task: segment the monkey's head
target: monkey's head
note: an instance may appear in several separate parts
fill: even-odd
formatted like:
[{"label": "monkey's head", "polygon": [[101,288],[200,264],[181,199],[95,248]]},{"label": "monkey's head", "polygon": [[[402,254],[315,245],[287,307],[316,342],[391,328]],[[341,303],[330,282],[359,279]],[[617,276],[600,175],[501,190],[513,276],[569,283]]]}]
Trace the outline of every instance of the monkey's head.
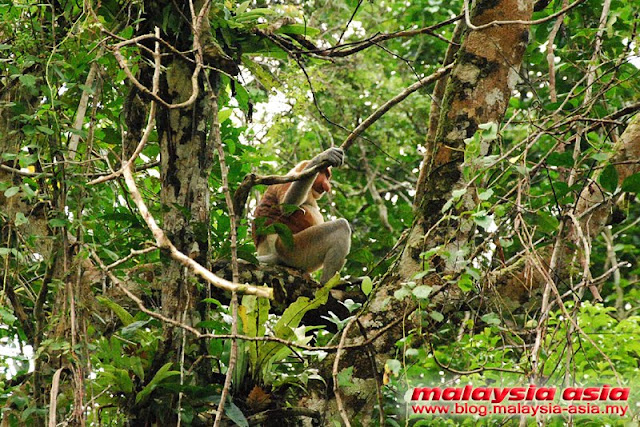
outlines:
[{"label": "monkey's head", "polygon": [[328,168],[321,170],[315,180],[312,186],[312,193],[313,197],[317,200],[321,198],[325,193],[331,191],[331,186],[330,182],[331,176],[331,169],[329,166]]},{"label": "monkey's head", "polygon": [[[331,191],[331,185],[330,181],[332,174],[331,167],[327,167],[327,168],[320,170],[311,188],[311,196],[316,200],[320,199],[325,193]],[[300,173],[306,168],[310,161],[306,160],[301,162],[292,169],[288,174]]]}]

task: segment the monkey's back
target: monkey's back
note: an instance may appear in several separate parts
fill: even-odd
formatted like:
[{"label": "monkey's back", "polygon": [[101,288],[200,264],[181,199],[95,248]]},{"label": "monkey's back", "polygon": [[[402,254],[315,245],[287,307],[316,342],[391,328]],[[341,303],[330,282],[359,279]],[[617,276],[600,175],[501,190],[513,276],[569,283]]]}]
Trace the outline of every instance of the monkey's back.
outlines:
[{"label": "monkey's back", "polygon": [[317,207],[304,205],[299,209],[288,215],[284,213],[280,202],[284,197],[291,183],[271,185],[264,194],[254,212],[254,220],[252,224],[252,235],[256,248],[264,241],[267,235],[263,234],[258,235],[258,223],[262,222],[262,227],[267,227],[272,224],[277,223],[281,223],[288,227],[294,235],[312,226],[322,222],[322,216],[317,212]]}]

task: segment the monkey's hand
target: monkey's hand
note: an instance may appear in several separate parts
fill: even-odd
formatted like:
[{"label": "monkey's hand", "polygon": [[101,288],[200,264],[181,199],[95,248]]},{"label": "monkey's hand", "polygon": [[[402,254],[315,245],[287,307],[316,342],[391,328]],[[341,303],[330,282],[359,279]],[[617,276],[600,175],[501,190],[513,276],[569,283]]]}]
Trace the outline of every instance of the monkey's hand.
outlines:
[{"label": "monkey's hand", "polygon": [[338,167],[342,166],[344,159],[344,152],[341,148],[337,147],[332,147],[317,155],[310,162],[308,167],[312,167],[318,164],[323,162],[327,162],[329,166],[334,167]]}]

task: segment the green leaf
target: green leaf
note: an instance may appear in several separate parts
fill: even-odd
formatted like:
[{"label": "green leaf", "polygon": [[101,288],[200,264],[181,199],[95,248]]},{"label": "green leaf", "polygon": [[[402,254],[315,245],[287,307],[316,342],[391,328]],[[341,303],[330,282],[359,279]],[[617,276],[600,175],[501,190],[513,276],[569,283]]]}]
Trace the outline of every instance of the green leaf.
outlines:
[{"label": "green leaf", "polygon": [[366,276],[365,276],[361,285],[361,288],[364,294],[368,296],[371,293],[372,289],[372,281],[370,277]]},{"label": "green leaf", "polygon": [[412,294],[418,299],[427,299],[431,293],[433,288],[431,286],[425,285],[421,285],[416,287],[412,290]]},{"label": "green leaf", "polygon": [[481,320],[490,325],[498,325],[502,322],[501,321],[497,314],[492,312],[493,313],[488,313],[482,316]]},{"label": "green leaf", "polygon": [[467,188],[466,187],[462,189],[452,190],[452,197],[454,200],[458,200],[467,192]]},{"label": "green leaf", "polygon": [[178,375],[181,373],[178,371],[171,371],[169,370],[172,365],[171,361],[160,368],[152,380],[145,386],[143,390],[139,392],[136,396],[136,404],[141,402],[148,397],[159,384],[163,380],[172,376]]},{"label": "green leaf", "polygon": [[536,214],[536,223],[540,228],[543,231],[547,233],[551,233],[555,231],[559,225],[559,223],[557,219],[549,213],[542,211],[538,211]]},{"label": "green leaf", "polygon": [[272,15],[276,13],[275,11],[267,8],[257,8],[250,11],[243,13],[239,14],[235,17],[235,21],[240,23],[245,22],[256,21],[260,18],[266,17],[268,15]]},{"label": "green leaf", "polygon": [[252,0],[248,0],[240,4],[236,7],[236,14],[240,14],[244,13],[250,4]]},{"label": "green leaf", "polygon": [[470,275],[466,273],[463,273],[459,278],[457,284],[460,289],[464,292],[468,292],[473,289],[473,282],[471,279]]},{"label": "green leaf", "polygon": [[425,260],[429,260],[430,258],[438,253],[441,248],[440,246],[435,246],[437,247],[432,248],[427,251],[420,254],[421,259]]},{"label": "green leaf", "polygon": [[48,127],[47,127],[39,125],[35,126],[35,128],[45,135],[53,135],[54,133],[54,131]]},{"label": "green leaf", "polygon": [[207,303],[217,305],[215,306],[220,307],[223,305],[217,299],[213,298],[205,298],[202,301],[203,303]]},{"label": "green leaf", "polygon": [[427,265],[427,269],[422,271],[417,272],[413,277],[412,275],[412,280],[419,280],[426,276],[430,273],[430,270],[428,268],[428,262]]},{"label": "green leaf", "polygon": [[277,30],[276,33],[283,34],[290,34],[303,35],[313,37],[320,33],[320,30],[315,28],[309,27],[305,25],[301,24],[293,24],[289,25],[284,25]]},{"label": "green leaf", "polygon": [[133,382],[130,376],[129,371],[124,369],[115,368],[110,372],[113,376],[113,381],[116,385],[116,389],[124,392],[125,393],[131,393],[133,390]]},{"label": "green leaf", "polygon": [[150,323],[150,319],[145,320],[135,321],[133,322],[121,329],[121,333],[125,336],[129,336],[133,334],[140,329]]},{"label": "green leaf", "polygon": [[609,164],[604,169],[601,174],[599,178],[600,185],[607,191],[611,193],[614,193],[617,187],[618,183],[618,173],[616,169],[613,165]]},{"label": "green leaf", "polygon": [[547,159],[547,164],[553,166],[572,167],[574,163],[572,152],[566,151],[561,153],[555,152],[551,153]]},{"label": "green leaf", "polygon": [[32,75],[26,74],[25,75],[21,75],[19,78],[20,83],[25,86],[27,87],[34,88],[36,83],[36,77]]},{"label": "green leaf", "polygon": [[114,261],[118,260],[120,258],[118,254],[105,247],[102,248],[109,258],[110,258]]},{"label": "green leaf", "polygon": [[[243,427],[249,427],[248,421],[240,409],[228,398],[225,404],[225,415],[238,426]],[[221,400],[219,395],[205,397],[203,400],[207,402],[212,402],[217,406]]]},{"label": "green leaf", "polygon": [[64,218],[52,218],[52,219],[48,221],[49,225],[52,227],[63,227],[67,225],[68,225],[68,220]]},{"label": "green leaf", "polygon": [[16,215],[15,221],[14,221],[16,226],[19,226],[28,223],[29,221],[22,212],[17,212]]},{"label": "green leaf", "polygon": [[235,97],[238,102],[239,107],[244,111],[248,111],[249,97],[249,95],[246,89],[241,84],[237,83],[236,82],[235,88],[236,86],[236,92]]},{"label": "green leaf", "polygon": [[35,196],[36,195],[35,191],[33,191],[29,185],[25,184],[24,183],[21,187],[26,196],[30,198]]},{"label": "green leaf", "polygon": [[483,130],[482,135],[483,140],[488,141],[492,141],[496,139],[498,131],[498,124],[494,122],[487,122],[489,123],[485,123],[478,125],[478,128]]},{"label": "green leaf", "polygon": [[463,274],[468,274],[473,280],[478,281],[479,281],[481,277],[481,273],[480,270],[474,267],[468,265],[466,268],[466,273]]},{"label": "green leaf", "polygon": [[[215,320],[206,320],[198,322],[195,326],[198,328],[207,329],[219,329],[222,325],[221,321]],[[219,341],[215,341],[213,342],[217,342]]]},{"label": "green leaf", "polygon": [[4,193],[5,198],[9,198],[17,194],[18,193],[20,188],[16,186],[8,188]]},{"label": "green leaf", "polygon": [[443,206],[441,209],[441,213],[445,213],[450,209],[453,204],[453,198],[450,198]]},{"label": "green leaf", "polygon": [[290,249],[294,249],[294,244],[292,231],[285,224],[279,223],[274,223],[272,225],[278,235],[281,239],[286,248]]},{"label": "green leaf", "polygon": [[352,387],[353,385],[353,371],[354,367],[353,366],[349,366],[349,367],[343,369],[339,372],[338,373],[337,378],[338,376],[338,384],[342,387]]},{"label": "green leaf", "polygon": [[475,223],[481,227],[486,230],[494,224],[492,216],[486,215],[486,211],[482,210],[473,214],[473,219]]},{"label": "green leaf", "polygon": [[224,142],[227,148],[229,153],[233,155],[234,153],[235,155],[236,148],[236,144],[234,140],[230,139],[226,139]]},{"label": "green leaf", "polygon": [[232,109],[226,108],[222,108],[218,113],[218,120],[220,124],[221,124],[227,120],[228,119],[229,119],[233,111]]},{"label": "green leaf", "polygon": [[622,190],[626,192],[636,193],[640,193],[640,173],[635,173],[624,180],[622,184]]},{"label": "green leaf", "polygon": [[0,306],[0,319],[2,319],[2,323],[6,324],[7,325],[12,325],[17,319],[15,315],[7,309],[3,307]]},{"label": "green leaf", "polygon": [[[315,298],[311,300],[306,297],[300,297],[285,310],[280,318],[273,328],[274,335],[280,338],[306,343],[310,341],[311,337],[306,337],[302,340],[297,337],[294,329],[296,329],[307,312],[326,304],[331,289],[337,285],[339,281],[339,274],[337,274],[315,293]],[[283,359],[293,351],[288,347],[276,342],[268,342],[259,347],[259,355],[256,363],[263,371],[270,372],[274,362]]]},{"label": "green leaf", "polygon": [[268,92],[273,89],[281,86],[281,84],[266,67],[253,61],[248,55],[243,55],[242,60],[243,64]]},{"label": "green leaf", "polygon": [[491,189],[487,189],[478,194],[478,198],[483,201],[485,201],[489,199],[494,193],[495,192]]},{"label": "green leaf", "polygon": [[401,288],[396,290],[394,293],[394,298],[398,300],[402,300],[406,298],[407,296],[411,294],[411,290],[407,287],[406,286],[402,286]]},{"label": "green leaf", "polygon": [[122,30],[119,35],[125,39],[131,38],[134,32],[134,28],[132,26],[128,26]]},{"label": "green leaf", "polygon": [[237,406],[232,402],[228,402],[225,406],[225,415],[236,425],[240,427],[249,427],[249,424],[246,418],[238,406]]},{"label": "green leaf", "polygon": [[122,307],[113,301],[106,297],[102,296],[97,296],[96,299],[103,305],[110,309],[116,314],[123,324],[124,326],[128,326],[134,322],[134,317],[130,314]]},{"label": "green leaf", "polygon": [[430,317],[436,321],[437,322],[441,322],[445,319],[444,318],[443,314],[438,311],[433,311],[429,312]]},{"label": "green leaf", "polygon": [[142,360],[138,357],[132,357],[129,359],[130,367],[131,371],[142,381],[144,382],[145,375],[144,370],[142,363]]},{"label": "green leaf", "polygon": [[556,195],[560,201],[570,190],[570,188],[566,182],[562,181],[558,181],[553,183],[553,185]]}]

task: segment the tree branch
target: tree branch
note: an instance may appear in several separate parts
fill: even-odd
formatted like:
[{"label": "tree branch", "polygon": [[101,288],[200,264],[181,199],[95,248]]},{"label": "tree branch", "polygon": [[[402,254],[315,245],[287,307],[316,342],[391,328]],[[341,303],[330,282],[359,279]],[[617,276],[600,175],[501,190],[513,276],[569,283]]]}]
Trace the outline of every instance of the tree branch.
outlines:
[{"label": "tree branch", "polygon": [[[453,64],[449,64],[410,86],[394,97],[386,102],[368,117],[357,127],[349,134],[340,147],[346,152],[350,147],[361,134],[394,106],[401,102],[414,92],[432,82],[441,78],[453,68]],[[326,167],[327,163],[321,163],[314,167],[297,174],[290,174],[283,176],[274,175],[264,176],[257,175],[253,173],[246,176],[234,194],[234,210],[237,216],[241,217],[244,211],[244,207],[250,191],[253,186],[262,184],[267,185],[281,184],[300,180],[316,174],[320,170]]]}]

